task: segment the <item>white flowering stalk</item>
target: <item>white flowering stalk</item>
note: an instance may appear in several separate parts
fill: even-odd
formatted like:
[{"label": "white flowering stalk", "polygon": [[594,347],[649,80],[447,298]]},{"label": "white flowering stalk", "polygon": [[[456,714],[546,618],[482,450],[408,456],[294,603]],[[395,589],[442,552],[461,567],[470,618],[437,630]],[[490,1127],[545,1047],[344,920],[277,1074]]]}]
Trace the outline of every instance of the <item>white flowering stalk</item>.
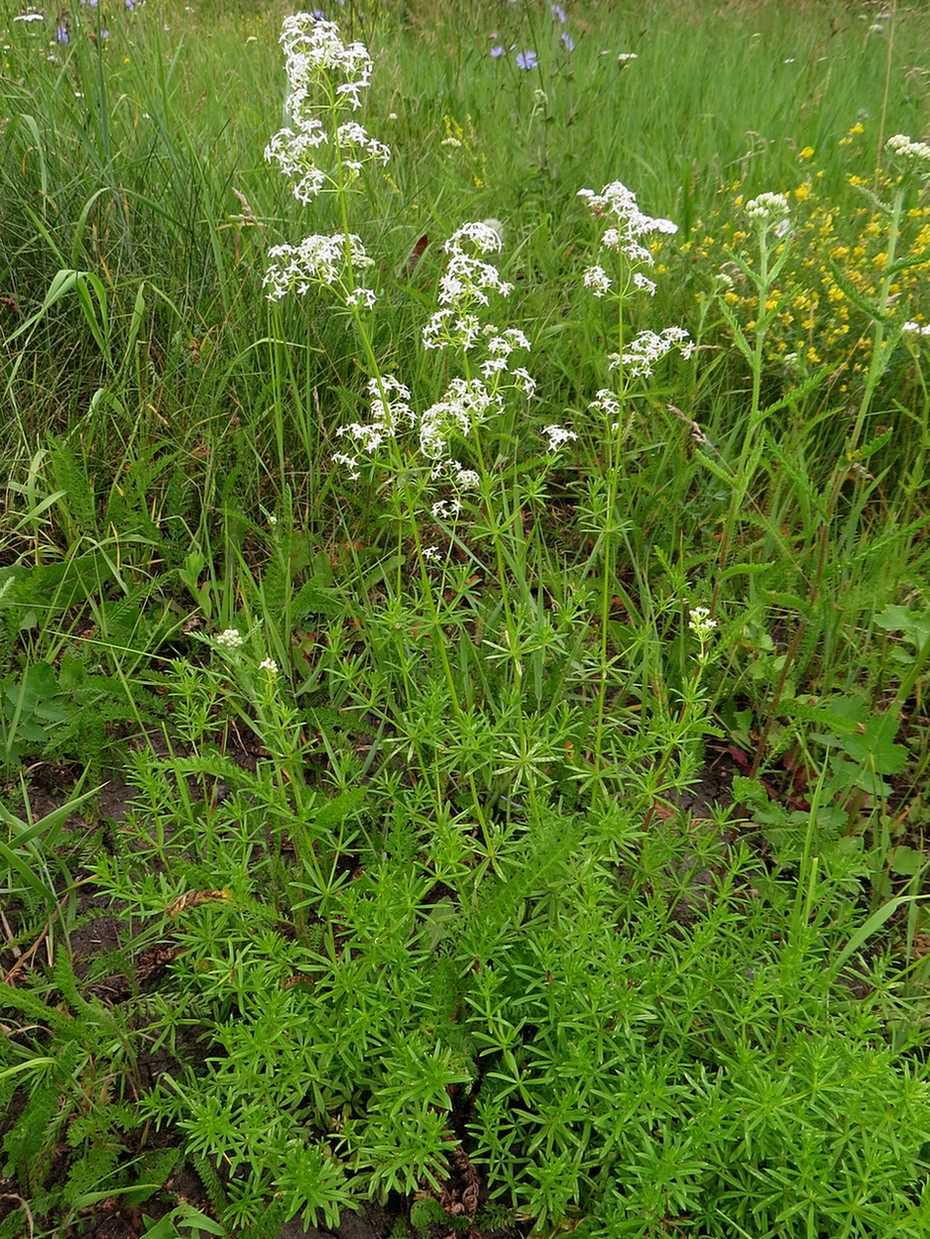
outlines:
[{"label": "white flowering stalk", "polygon": [[[339,195],[345,216],[345,197],[368,163],[386,164],[390,157],[389,147],[371,136],[358,120],[345,114],[357,112],[370,79],[373,61],[362,42],[344,43],[336,24],[303,12],[285,18],[280,39],[284,51],[288,83],[285,109],[291,123],[277,132],[265,148],[265,160],[276,165],[290,181],[293,195],[305,205],[326,191]],[[328,288],[356,315],[374,306],[377,293],[357,282],[358,272],[373,265],[359,237],[350,233],[346,222],[342,232],[329,237],[316,235],[305,238],[298,246],[280,245],[269,250],[270,263],[264,281],[269,299],[276,302],[293,293],[304,295],[312,289]]]},{"label": "white flowering stalk", "polygon": [[702,669],[708,658],[708,648],[714,631],[717,627],[717,621],[713,619],[709,608],[698,606],[689,609],[689,621],[688,626],[691,632],[696,636],[699,643],[699,651],[698,658],[699,670]]},{"label": "white flowering stalk", "polygon": [[[625,414],[636,388],[651,377],[657,364],[673,350],[689,359],[694,347],[687,331],[677,326],[641,331],[631,339],[627,339],[626,306],[640,294],[655,295],[656,283],[649,273],[655,264],[652,245],[661,237],[676,234],[678,225],[668,219],[650,216],[640,209],[635,194],[621,182],[614,180],[597,193],[587,188],[579,191],[593,217],[605,224],[600,236],[600,261],[588,267],[581,276],[584,287],[615,310],[617,350],[607,354],[607,367],[614,386],[601,388],[589,403],[589,411],[597,416],[604,428],[603,476],[593,480],[590,489],[591,532],[598,534],[601,551],[600,577],[599,638],[597,654],[598,699],[593,750],[595,770],[600,770],[603,752],[610,666],[610,602],[616,577],[616,560],[620,522],[617,515],[624,435],[630,420]],[[553,451],[574,436],[574,432],[555,426],[545,428]]]},{"label": "white flowering stalk", "polygon": [[677,349],[685,359],[690,357],[694,347],[687,332],[676,325],[658,332],[644,330],[631,341],[624,343],[623,308],[630,296],[642,291],[653,297],[657,283],[642,269],[654,267],[654,255],[646,242],[652,237],[677,233],[677,225],[671,220],[649,216],[640,209],[635,194],[619,181],[609,183],[599,194],[590,189],[579,190],[578,196],[584,198],[592,215],[607,224],[599,240],[607,262],[613,264],[613,272],[600,263],[587,267],[582,276],[583,285],[596,297],[614,302],[618,309],[620,349],[608,354],[608,371],[618,371],[619,394],[616,401],[606,389],[600,390],[589,408],[606,416],[611,429],[620,429],[620,403],[629,391],[631,382],[651,377],[656,364],[672,350]]},{"label": "white flowering stalk", "polygon": [[424,349],[440,349],[454,347],[464,352],[471,350],[479,338],[481,327],[475,309],[490,306],[489,292],[494,291],[504,298],[509,297],[513,286],[502,279],[496,266],[484,260],[484,255],[500,253],[502,246],[500,231],[491,221],[465,223],[445,242],[444,251],[450,257],[445,273],[441,276],[438,300],[440,306],[423,329],[421,338]]},{"label": "white flowering stalk", "polygon": [[[368,87],[373,63],[366,47],[361,42],[344,43],[337,24],[303,12],[285,18],[280,41],[284,50],[288,85],[285,109],[291,124],[276,133],[264,151],[267,162],[276,163],[292,183],[293,194],[304,204],[328,187],[340,193],[367,162],[387,163],[391,151],[385,144],[371,137],[360,123],[353,119],[339,123],[340,114],[361,108],[361,92]],[[320,152],[331,147],[335,172],[319,166]]]},{"label": "white flowering stalk", "polygon": [[441,398],[418,414],[410,410],[410,392],[390,374],[368,384],[372,398],[370,422],[344,424],[336,434],[351,441],[357,455],[339,452],[333,459],[347,467],[353,479],[360,476],[359,452],[374,457],[380,447],[407,426],[416,433],[416,449],[429,469],[430,482],[440,480],[454,488],[456,497],[432,503],[433,515],[459,515],[462,505],[457,493],[480,488],[480,473],[464,466],[452,454],[458,446],[471,442],[473,454],[481,456],[475,433],[487,422],[505,411],[505,390],[514,390],[528,402],[535,392],[535,381],[524,367],[511,367],[513,353],[529,350],[530,342],[519,328],[500,329],[489,323],[484,329],[473,309],[489,306],[492,291],[506,298],[513,287],[501,279],[498,269],[483,257],[501,250],[500,231],[487,222],[464,224],[443,246],[450,262],[440,281],[439,299],[441,306],[424,327],[421,338],[424,349],[456,348],[464,355],[482,343],[488,355],[480,367],[480,375],[451,378]]}]

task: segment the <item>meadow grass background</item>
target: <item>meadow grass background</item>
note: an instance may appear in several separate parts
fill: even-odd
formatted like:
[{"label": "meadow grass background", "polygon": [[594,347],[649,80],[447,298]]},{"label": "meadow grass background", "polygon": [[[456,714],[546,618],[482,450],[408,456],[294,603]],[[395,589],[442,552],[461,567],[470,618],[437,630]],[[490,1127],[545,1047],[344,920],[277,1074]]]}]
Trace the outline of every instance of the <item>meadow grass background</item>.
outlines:
[{"label": "meadow grass background", "polygon": [[[364,417],[369,366],[346,308],[316,293],[271,304],[262,289],[269,247],[342,227],[333,201],[301,208],[262,151],[285,117],[279,5],[145,3],[3,12],[0,232],[4,511],[0,518],[4,803],[4,1163],[7,1236],[94,1234],[101,1205],[149,1239],[204,1233],[277,1237],[289,1217],[336,1227],[341,1210],[370,1198],[388,1202],[397,1225],[593,1235],[918,1236],[928,1225],[925,913],[928,409],[924,338],[900,327],[929,320],[930,204],[886,155],[891,134],[926,137],[930,20],[921,5],[595,3],[513,4],[346,3],[325,12],[375,58],[362,119],[393,155],[349,200],[351,223],[374,259],[379,305],[366,324],[379,367],[410,384],[417,408],[439,399],[455,364],[419,347],[444,266],[443,243],[465,220],[499,220],[511,297],[492,317],[527,334],[536,397],[488,428],[479,451],[487,487],[455,525],[430,513],[428,472],[411,452],[354,480],[332,461],[341,425]],[[682,325],[698,346],[625,398],[623,436],[610,438],[591,411],[618,329],[581,280],[597,256],[597,228],[577,191],[620,180],[680,230],[656,251],[657,295],[624,308],[625,331]],[[785,194],[793,222],[759,306],[758,249],[744,207],[761,191]],[[736,805],[689,807],[686,792],[726,754]],[[78,943],[106,905],[122,922],[112,948],[82,968]],[[126,790],[119,814],[101,807],[98,786],[118,773]],[[553,423],[578,435],[553,456],[541,431]],[[194,1205],[170,1187],[184,1167],[198,1174]],[[687,617],[706,606],[718,626],[699,638]],[[429,543],[443,547],[441,569],[422,560]]]}]

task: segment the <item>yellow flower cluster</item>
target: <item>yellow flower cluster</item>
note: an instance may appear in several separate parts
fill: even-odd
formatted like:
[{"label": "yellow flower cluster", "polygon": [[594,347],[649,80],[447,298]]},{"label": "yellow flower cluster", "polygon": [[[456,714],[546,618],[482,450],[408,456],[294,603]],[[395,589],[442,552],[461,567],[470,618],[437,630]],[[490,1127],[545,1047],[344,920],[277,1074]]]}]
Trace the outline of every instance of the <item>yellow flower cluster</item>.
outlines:
[{"label": "yellow flower cluster", "polygon": [[446,114],[443,118],[445,134],[442,144],[449,152],[458,151],[462,162],[468,170],[475,188],[482,188],[487,182],[487,162],[485,154],[479,149],[479,142],[470,113],[466,117],[466,123],[464,127],[450,115]]},{"label": "yellow flower cluster", "polygon": [[[766,360],[793,376],[801,377],[826,364],[839,391],[845,392],[857,386],[857,377],[868,370],[873,322],[860,303],[874,303],[887,269],[887,221],[870,196],[856,187],[868,186],[886,203],[893,195],[898,183],[879,172],[871,181],[854,174],[846,176],[846,201],[830,201],[821,191],[825,170],[816,166],[814,148],[804,147],[796,157],[803,170],[794,188],[783,191],[791,206],[791,229],[776,254],[776,259],[788,245],[788,259],[764,308],[773,313],[766,335]],[[703,272],[720,272],[729,277],[724,297],[747,332],[754,329],[759,311],[754,288],[732,260],[736,254],[752,265],[758,260],[741,208],[744,200],[738,180],[719,187],[719,206],[707,220],[698,220],[683,248],[687,261]],[[927,288],[930,269],[930,206],[919,201],[904,215],[896,256],[913,255],[914,263],[896,275],[889,290],[893,305],[900,305],[904,317],[922,322],[930,319],[930,299]],[[857,123],[837,144],[864,156],[859,139],[865,128]],[[708,292],[691,280],[698,300]]]}]

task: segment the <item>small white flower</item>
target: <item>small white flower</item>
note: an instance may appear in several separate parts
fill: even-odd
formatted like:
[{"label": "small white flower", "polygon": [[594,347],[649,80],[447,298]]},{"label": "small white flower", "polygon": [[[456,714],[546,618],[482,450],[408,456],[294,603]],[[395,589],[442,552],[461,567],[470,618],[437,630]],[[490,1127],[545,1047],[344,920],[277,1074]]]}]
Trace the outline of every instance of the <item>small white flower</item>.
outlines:
[{"label": "small white flower", "polygon": [[930,336],[930,323],[923,325],[915,321],[909,321],[904,323],[901,330],[905,333],[923,336]]},{"label": "small white flower", "polygon": [[583,274],[583,282],[585,287],[591,290],[596,297],[603,297],[611,287],[611,281],[607,274],[601,266],[596,265],[587,269]]},{"label": "small white flower", "polygon": [[634,272],[632,279],[635,287],[641,290],[647,290],[650,296],[655,295],[657,284],[640,272]]},{"label": "small white flower", "polygon": [[689,629],[696,634],[703,644],[717,626],[716,620],[710,618],[710,610],[705,607],[694,607],[689,610]]},{"label": "small white flower", "polygon": [[360,478],[361,474],[358,465],[358,461],[354,458],[344,453],[334,453],[331,458],[335,464],[343,464],[348,469],[351,480],[356,480]]},{"label": "small white flower", "polygon": [[441,558],[438,547],[432,544],[431,546],[425,547],[422,552],[424,560],[432,562],[438,562]]},{"label": "small white flower", "polygon": [[244,644],[242,636],[236,628],[227,628],[215,638],[217,644],[229,649],[239,648]]},{"label": "small white flower", "polygon": [[270,675],[276,675],[278,670],[277,663],[272,659],[266,657],[259,665],[259,669],[267,671]]},{"label": "small white flower", "polygon": [[547,450],[551,452],[555,452],[567,442],[578,440],[578,435],[574,432],[554,424],[545,427],[543,433],[548,437],[549,441]]},{"label": "small white flower", "polygon": [[632,61],[638,58],[638,53],[626,52],[628,53],[619,53],[617,57],[618,62],[623,63]]},{"label": "small white flower", "polygon": [[537,384],[535,379],[531,376],[525,368],[520,367],[513,370],[513,376],[516,381],[515,385],[522,390],[528,401],[531,400],[535,393]]}]

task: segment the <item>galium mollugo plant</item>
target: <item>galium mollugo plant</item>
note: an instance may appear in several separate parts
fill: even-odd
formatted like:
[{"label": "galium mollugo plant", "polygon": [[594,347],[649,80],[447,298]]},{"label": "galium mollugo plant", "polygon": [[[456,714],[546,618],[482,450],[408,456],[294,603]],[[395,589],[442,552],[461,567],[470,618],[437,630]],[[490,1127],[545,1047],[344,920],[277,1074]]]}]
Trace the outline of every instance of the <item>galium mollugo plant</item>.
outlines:
[{"label": "galium mollugo plant", "polygon": [[[539,500],[556,457],[578,439],[578,430],[551,420],[539,429],[529,417],[537,382],[521,362],[531,343],[521,328],[488,321],[514,289],[495,261],[504,248],[498,220],[472,221],[457,228],[443,245],[445,264],[437,284],[438,305],[420,330],[421,374],[428,374],[427,353],[443,353],[439,394],[413,393],[404,376],[381,369],[366,314],[378,311],[377,293],[357,282],[372,261],[350,223],[350,193],[368,164],[385,162],[388,149],[347,128],[340,114],[358,108],[372,68],[361,44],[342,45],[336,26],[301,14],[287,21],[282,38],[287,60],[291,125],[273,138],[267,154],[293,180],[295,194],[303,203],[326,191],[337,194],[343,231],[272,248],[266,282],[270,300],[322,290],[349,310],[368,369],[368,417],[346,421],[334,431],[340,442],[332,460],[355,482],[365,474],[386,498],[397,524],[397,543],[390,625],[410,628],[410,606],[423,616],[455,719],[465,721],[464,701],[474,694],[454,672],[449,645],[462,636],[463,619],[438,604],[465,558],[479,570],[481,599],[498,598],[500,610],[478,656],[506,671],[495,707],[512,720],[517,764],[533,812],[541,765],[527,722],[527,692],[531,665],[565,655],[567,633],[547,615],[528,557],[521,512]],[[643,393],[657,365],[673,350],[688,358],[694,345],[681,326],[631,334],[626,322],[632,300],[654,293],[652,242],[677,230],[673,221],[645,215],[630,189],[615,181],[599,192],[580,190],[593,216],[607,223],[599,241],[605,257],[582,275],[584,285],[616,313],[607,365],[611,386],[602,388],[589,406],[603,424],[597,479],[592,480],[589,529],[597,539],[592,561],[599,573],[594,741],[581,740],[575,751],[593,752],[593,766],[582,773],[600,796],[613,657],[607,628],[622,521],[619,498],[630,399]],[[536,478],[515,484],[518,472],[507,463],[528,441],[527,424],[540,443]],[[414,713],[418,678],[406,653],[399,649],[404,700]],[[483,816],[472,770],[468,771],[474,811]],[[590,695],[591,659],[585,659],[582,698]]]},{"label": "galium mollugo plant", "polygon": [[676,233],[678,227],[670,219],[650,217],[639,208],[636,195],[618,180],[605,186],[600,193],[584,188],[577,195],[585,199],[593,218],[607,222],[598,242],[604,253],[602,261],[587,268],[581,277],[585,288],[612,308],[616,317],[613,330],[617,348],[606,357],[612,384],[599,390],[589,406],[601,425],[601,472],[590,484],[587,507],[592,519],[588,531],[596,537],[595,553],[600,557],[598,660],[598,687],[593,759],[595,780],[600,777],[605,744],[606,709],[613,665],[609,639],[610,600],[615,591],[617,553],[626,522],[620,509],[621,478],[632,398],[643,391],[643,380],[648,380],[659,362],[675,349],[687,360],[694,349],[687,330],[674,325],[657,332],[645,329],[629,339],[627,321],[631,302],[641,294],[654,295],[657,283],[646,273],[655,265],[649,238]]}]

